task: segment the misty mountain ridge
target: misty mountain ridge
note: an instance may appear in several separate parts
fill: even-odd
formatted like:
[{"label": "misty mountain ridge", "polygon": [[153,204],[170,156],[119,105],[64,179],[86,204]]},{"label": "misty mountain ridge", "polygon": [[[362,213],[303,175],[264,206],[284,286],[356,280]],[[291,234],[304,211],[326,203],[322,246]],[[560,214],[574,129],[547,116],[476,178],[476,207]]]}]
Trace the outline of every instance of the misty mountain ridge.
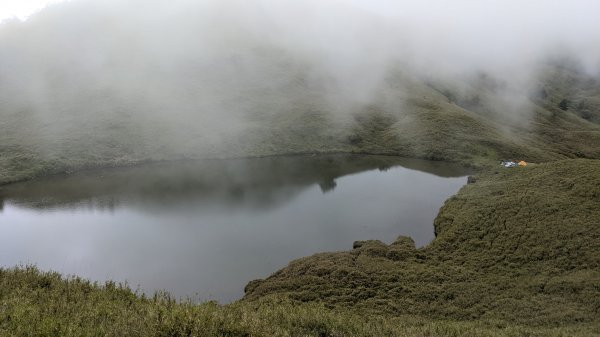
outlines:
[{"label": "misty mountain ridge", "polygon": [[[397,33],[399,27],[415,32],[408,22],[400,24],[355,7],[336,2],[277,5],[266,0],[252,5],[239,1],[177,2],[170,6],[147,4],[144,11],[135,11],[136,3],[76,1],[48,7],[25,22],[6,22],[0,25],[0,103],[2,107],[0,168],[18,175],[1,177],[7,182],[41,174],[99,165],[122,165],[145,161],[191,158],[252,156],[289,153],[366,152],[455,161],[480,165],[484,158],[516,157],[537,161],[574,157],[598,157],[600,153],[600,85],[597,77],[568,50],[540,55],[533,67],[531,54],[515,57],[513,64],[502,69],[495,68],[506,61],[476,62],[473,69],[445,55],[433,56],[406,34]],[[461,52],[450,48],[448,55]]]}]

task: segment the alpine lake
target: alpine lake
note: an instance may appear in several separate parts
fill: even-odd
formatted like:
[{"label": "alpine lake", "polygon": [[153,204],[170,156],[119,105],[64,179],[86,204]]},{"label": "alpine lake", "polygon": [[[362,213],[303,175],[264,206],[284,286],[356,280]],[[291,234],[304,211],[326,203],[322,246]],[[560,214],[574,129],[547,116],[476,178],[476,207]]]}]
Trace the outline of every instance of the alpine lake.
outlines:
[{"label": "alpine lake", "polygon": [[390,244],[400,235],[412,237],[419,248],[434,239],[433,221],[443,203],[466,183],[468,170],[455,164],[384,156],[348,155],[321,155],[317,156],[289,156],[242,159],[187,161],[151,164],[133,167],[91,170],[67,175],[55,175],[26,182],[0,186],[0,266],[35,265],[41,269],[57,271],[65,275],[75,275],[101,282],[108,280],[127,283],[132,288],[150,295],[164,289],[177,298],[198,301],[215,300],[226,303],[242,298],[245,284],[253,279],[265,278],[294,259],[326,251],[350,250],[355,240],[377,239]]}]

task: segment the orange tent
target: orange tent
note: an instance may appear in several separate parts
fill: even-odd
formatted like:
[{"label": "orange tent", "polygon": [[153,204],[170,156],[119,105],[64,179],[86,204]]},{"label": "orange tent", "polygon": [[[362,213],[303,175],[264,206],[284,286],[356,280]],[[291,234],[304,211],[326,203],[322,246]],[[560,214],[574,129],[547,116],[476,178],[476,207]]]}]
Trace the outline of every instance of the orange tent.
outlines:
[{"label": "orange tent", "polygon": [[521,161],[517,164],[520,166],[527,166],[527,163],[525,161]]}]

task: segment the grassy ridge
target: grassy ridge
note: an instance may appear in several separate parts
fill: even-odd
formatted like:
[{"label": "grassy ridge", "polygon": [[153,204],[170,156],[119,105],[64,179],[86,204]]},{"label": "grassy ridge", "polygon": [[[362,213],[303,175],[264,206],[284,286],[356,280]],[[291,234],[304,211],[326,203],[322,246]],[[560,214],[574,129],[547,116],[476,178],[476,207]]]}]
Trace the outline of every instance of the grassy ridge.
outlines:
[{"label": "grassy ridge", "polygon": [[297,260],[265,280],[252,281],[246,288],[246,299],[251,300],[270,294],[284,294],[299,301],[321,301],[332,308],[359,308],[365,312],[397,314],[413,314],[438,319],[495,319],[513,323],[543,326],[551,326],[600,321],[600,254],[600,208],[600,160],[567,160],[511,170],[504,169],[483,174],[446,202],[436,220],[437,238],[427,247],[416,250],[411,238],[401,237],[389,246],[377,241],[355,242],[353,251],[321,254]]}]

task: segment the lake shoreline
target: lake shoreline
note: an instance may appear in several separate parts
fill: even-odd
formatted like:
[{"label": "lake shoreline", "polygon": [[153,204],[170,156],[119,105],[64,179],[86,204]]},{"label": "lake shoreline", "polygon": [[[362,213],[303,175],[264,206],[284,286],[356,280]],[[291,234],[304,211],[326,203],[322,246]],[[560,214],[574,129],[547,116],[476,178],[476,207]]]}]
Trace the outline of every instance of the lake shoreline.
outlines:
[{"label": "lake shoreline", "polygon": [[[337,154],[316,156],[287,156],[218,160],[182,161],[121,168],[82,171],[66,175],[42,177],[18,184],[5,185],[0,191],[0,204],[4,205],[0,218],[0,260],[5,267],[20,261],[29,261],[44,269],[82,276],[98,282],[108,279],[139,284],[147,295],[164,288],[177,297],[194,296],[227,302],[241,298],[244,282],[259,277],[265,277],[284,266],[291,260],[323,251],[345,250],[352,241],[374,239],[390,242],[399,234],[411,236],[418,246],[427,245],[434,237],[433,221],[443,202],[465,184],[467,172],[463,167],[446,163],[386,156]],[[137,261],[154,261],[151,267],[135,268]],[[116,251],[126,252],[119,256]]]},{"label": "lake shoreline", "polygon": [[[222,331],[254,331],[253,333],[261,335],[259,331],[271,331],[259,322],[260,329],[255,325],[250,324],[242,319],[237,323],[227,322],[227,318],[216,323],[210,319],[199,320],[199,312],[211,311],[214,317],[231,317],[238,314],[244,315],[251,308],[274,308],[274,310],[282,310],[289,313],[279,317],[286,317],[292,321],[302,320],[306,313],[292,316],[296,314],[289,314],[291,308],[299,308],[305,312],[312,310],[326,310],[318,314],[322,317],[331,317],[327,315],[342,315],[336,318],[316,319],[328,331],[347,331],[337,325],[333,325],[329,319],[343,321],[346,327],[354,326],[354,329],[359,329],[356,324],[363,327],[369,327],[375,317],[381,317],[386,321],[377,323],[383,330],[382,334],[396,335],[400,333],[394,330],[399,327],[407,328],[406,324],[416,317],[427,320],[427,325],[416,325],[426,327],[436,324],[450,336],[456,333],[463,334],[473,334],[497,336],[526,334],[544,336],[560,336],[566,334],[577,336],[587,336],[599,331],[600,327],[594,323],[594,313],[583,307],[575,310],[576,314],[567,311],[560,314],[552,306],[544,308],[553,314],[542,314],[536,319],[528,318],[525,314],[520,320],[518,310],[511,315],[506,315],[511,309],[499,305],[492,316],[473,318],[461,315],[444,313],[443,305],[434,305],[428,304],[423,307],[432,313],[424,316],[416,309],[411,315],[418,315],[398,319],[392,317],[403,317],[386,309],[371,306],[367,296],[365,303],[361,293],[367,294],[371,291],[367,288],[362,288],[351,301],[359,300],[359,305],[353,304],[354,309],[350,309],[343,301],[333,305],[327,295],[317,295],[317,297],[304,297],[302,291],[288,293],[286,284],[276,280],[284,275],[286,282],[293,279],[293,283],[316,288],[309,290],[316,294],[320,293],[327,294],[331,290],[324,289],[318,290],[322,282],[312,276],[312,271],[308,271],[307,277],[313,278],[313,281],[307,281],[302,278],[297,278],[287,270],[291,267],[306,265],[310,266],[315,261],[320,261],[328,263],[340,263],[343,267],[346,257],[373,262],[377,261],[378,268],[386,268],[394,264],[402,266],[411,266],[414,261],[418,261],[424,257],[419,252],[427,251],[425,261],[432,259],[427,256],[433,252],[446,252],[455,251],[460,252],[461,246],[448,246],[448,234],[464,227],[464,233],[477,235],[478,229],[469,229],[473,224],[458,225],[448,221],[447,218],[456,218],[456,215],[448,216],[463,208],[477,210],[477,204],[481,202],[485,205],[488,200],[496,203],[504,197],[500,192],[515,181],[521,193],[530,193],[527,191],[542,191],[537,186],[543,182],[548,190],[543,192],[553,193],[550,186],[561,186],[563,179],[571,179],[576,182],[576,186],[583,186],[591,192],[586,192],[572,202],[583,204],[588,203],[599,195],[588,193],[599,193],[596,187],[600,186],[592,173],[600,169],[600,161],[591,159],[573,159],[540,164],[528,168],[506,169],[499,167],[480,170],[476,173],[475,183],[466,185],[455,195],[449,198],[436,219],[436,226],[441,233],[431,244],[424,248],[413,250],[401,250],[397,253],[389,254],[392,245],[385,247],[376,242],[370,242],[357,249],[345,252],[335,253],[322,253],[290,262],[289,266],[275,273],[265,281],[253,282],[245,298],[232,304],[223,306],[216,306],[208,304],[187,305],[184,301],[180,303],[171,303],[172,297],[165,295],[166,299],[160,296],[153,301],[148,301],[144,296],[136,295],[128,289],[120,290],[112,282],[102,286],[98,285],[85,286],[85,281],[76,281],[84,289],[105,299],[103,304],[93,304],[85,297],[74,297],[66,299],[69,304],[65,304],[64,299],[60,300],[56,297],[51,297],[53,302],[44,302],[51,307],[53,303],[63,308],[76,307],[83,305],[87,307],[76,321],[90,323],[95,319],[90,314],[91,308],[100,308],[108,305],[120,307],[126,302],[136,303],[135,307],[145,307],[155,314],[142,317],[132,312],[128,313],[141,322],[141,329],[153,326],[177,331],[210,324],[221,327]],[[64,284],[68,284],[72,281],[66,281],[54,273],[47,274],[36,271],[27,272],[25,268],[0,268],[0,276],[4,277],[3,281],[13,285],[22,273],[30,273],[21,285],[27,289],[31,289],[42,296],[51,296],[58,289],[62,289]],[[597,260],[583,260],[577,258],[571,261],[577,266],[579,271],[571,277],[567,274],[560,276],[566,284],[571,284],[586,288],[598,275],[594,274],[582,277],[576,276],[582,273],[589,273],[594,270],[593,263],[597,263]],[[448,267],[429,265],[419,273],[425,272],[425,275],[438,275],[444,279],[449,276],[448,282],[453,279],[459,280],[474,272],[454,266]],[[484,272],[482,278],[488,275],[493,279],[487,280],[482,284],[495,284],[493,278],[499,278],[510,284],[515,281],[509,281],[515,272],[521,273],[519,265],[527,266],[535,256],[529,257],[523,255],[524,260],[515,265],[515,271],[503,269],[501,275],[494,272]],[[104,331],[118,326],[125,331],[135,325],[122,322],[118,317],[110,313],[110,318],[101,325],[90,325],[82,331]],[[69,326],[64,316],[63,309],[59,309],[56,314],[44,317],[51,322],[50,326]],[[11,290],[3,296],[17,300],[25,298],[30,295],[20,295],[22,291]],[[268,324],[271,328],[284,327],[290,331],[290,327],[281,318]],[[552,296],[560,296],[552,301],[556,301],[559,298],[564,297],[561,301],[567,300],[569,295],[559,288],[559,290],[549,293]],[[156,316],[156,312],[169,313],[170,321],[161,321]],[[317,275],[336,275],[335,269],[330,270],[321,268]],[[260,322],[266,319],[265,313],[259,311],[254,318]],[[578,297],[567,301],[573,300],[590,305],[594,305],[592,297],[586,302]],[[314,309],[312,302],[325,303],[325,309]],[[485,301],[492,299],[498,295],[488,289],[489,295],[483,297]],[[525,251],[534,251],[544,246],[533,244]],[[183,316],[196,311],[191,320],[182,320]],[[586,241],[593,245],[599,243],[595,236]],[[456,293],[452,295],[443,293],[435,296],[463,296]],[[524,297],[525,301],[532,296],[538,299],[538,295],[533,293]],[[474,284],[461,286],[466,290],[473,289]],[[539,282],[546,282],[543,272],[539,278]],[[340,274],[331,280],[337,279],[339,283],[344,278],[338,278],[345,274]],[[469,216],[460,215],[461,219],[468,222]],[[592,219],[599,219],[598,211],[596,210]],[[416,333],[427,333],[412,326]],[[303,333],[312,329],[302,325]],[[462,261],[458,259],[459,264],[471,264],[466,260]],[[537,207],[537,212],[542,212],[546,207]],[[542,244],[550,245],[557,242],[553,240]],[[581,252],[593,252],[595,248],[590,248]],[[350,276],[359,271],[348,270]],[[434,330],[443,337],[447,334]],[[513,229],[517,235],[522,229]],[[468,206],[464,203],[474,203],[475,206]],[[354,317],[354,313],[359,314],[362,318]],[[37,322],[34,326],[43,329]],[[582,296],[589,297],[584,290]],[[232,314],[229,310],[235,310],[237,314]],[[497,222],[490,222],[491,225],[496,226]],[[36,304],[27,308],[37,308]],[[32,317],[27,322],[35,322]],[[115,297],[114,292],[122,294]],[[46,282],[50,282],[50,286],[45,286]],[[397,256],[390,260],[389,256]],[[360,280],[361,276],[352,283]],[[448,276],[441,276],[450,272]],[[437,263],[435,257],[432,261]],[[10,310],[13,314],[17,311]],[[545,287],[553,287],[551,284]],[[0,322],[4,321],[0,316]],[[452,285],[454,281],[447,284]],[[75,290],[76,293],[82,290]],[[576,225],[574,229],[579,229]],[[353,278],[361,274],[356,274]],[[8,324],[9,327],[14,325]]]},{"label": "lake shoreline", "polygon": [[239,156],[218,156],[194,157],[174,159],[164,159],[160,160],[146,159],[122,163],[96,164],[84,165],[80,167],[70,167],[48,172],[44,172],[30,176],[17,179],[0,179],[0,188],[6,185],[20,183],[40,178],[56,176],[59,177],[81,172],[90,172],[108,169],[113,169],[137,167],[148,165],[156,165],[173,163],[190,162],[208,160],[208,161],[221,160],[251,159],[258,158],[285,157],[310,156],[347,155],[382,156],[397,158],[413,159],[447,163],[460,165],[475,172],[483,170],[487,167],[461,161],[456,161],[444,159],[429,158],[425,156],[415,156],[411,157],[386,153],[351,151],[347,152],[343,151],[308,151],[306,152],[300,152],[280,153],[259,155]]}]

